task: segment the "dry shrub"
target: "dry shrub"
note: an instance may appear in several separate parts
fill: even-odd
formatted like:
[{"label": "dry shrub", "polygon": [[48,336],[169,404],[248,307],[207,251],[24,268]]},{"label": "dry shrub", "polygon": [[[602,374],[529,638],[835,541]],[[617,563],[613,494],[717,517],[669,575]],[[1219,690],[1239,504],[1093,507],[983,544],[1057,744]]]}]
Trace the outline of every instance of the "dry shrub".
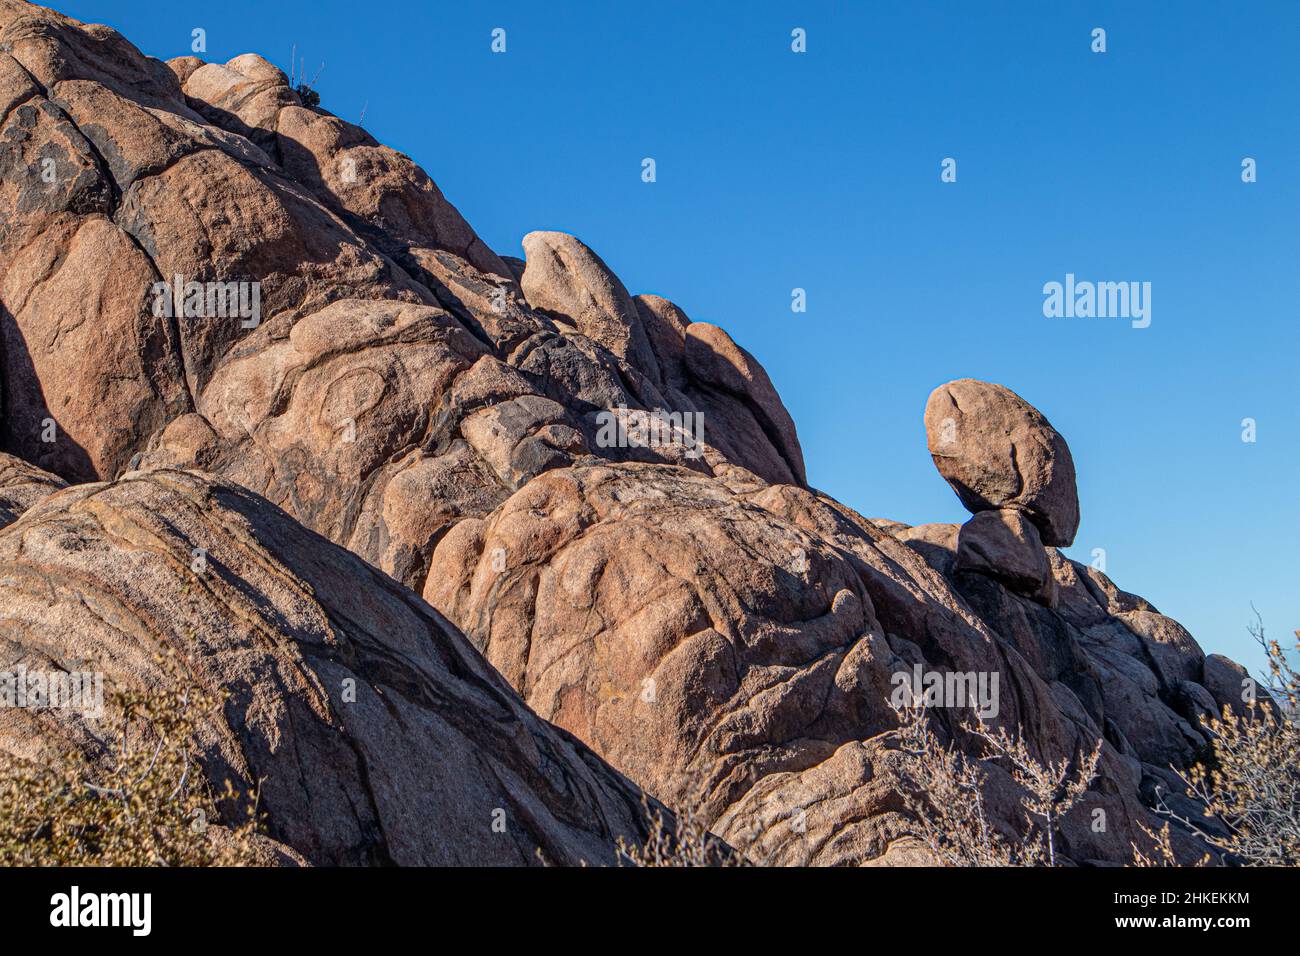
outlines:
[{"label": "dry shrub", "polygon": [[[1245,865],[1300,866],[1300,729],[1295,719],[1300,698],[1300,679],[1277,640],[1266,640],[1259,618],[1249,629],[1267,655],[1265,682],[1273,700],[1264,702],[1249,701],[1240,715],[1226,707],[1221,719],[1203,718],[1202,723],[1210,739],[1209,754],[1206,760],[1179,774],[1191,796],[1203,806],[1203,817],[1217,821],[1227,833],[1208,832],[1199,822],[1179,816],[1162,803],[1158,811],[1196,832],[1205,842],[1229,854],[1229,861]],[[1300,652],[1300,631],[1295,632]]]},{"label": "dry shrub", "polygon": [[[1133,865],[1139,867],[1173,867],[1182,865],[1173,847],[1169,823],[1165,823],[1159,831],[1155,831],[1138,821],[1138,827],[1144,832],[1151,844],[1151,849],[1143,849],[1135,843],[1130,843],[1133,854]],[[1211,861],[1209,854],[1204,854],[1196,866],[1201,867],[1209,865]]]},{"label": "dry shrub", "polygon": [[[983,723],[961,725],[961,729],[982,742],[988,754],[982,758],[970,757],[951,744],[945,746],[931,729],[926,708],[916,701],[898,710],[901,725],[897,733],[901,751],[906,755],[904,802],[917,823],[910,834],[921,841],[941,864],[949,866],[1057,866],[1056,839],[1060,819],[1072,808],[1094,780],[1102,743],[1077,759],[1042,765],[1030,752],[1023,740],[1001,728],[992,733]],[[990,822],[985,805],[986,761],[1002,762],[1020,790],[1026,821],[1025,831],[1014,840],[999,832]]]},{"label": "dry shrub", "polygon": [[[161,691],[126,691],[112,695],[112,745],[102,760],[92,761],[80,752],[61,753],[46,762],[33,762],[0,753],[0,866],[176,866],[251,865],[257,862],[254,844],[256,830],[255,801],[244,798],[248,818],[218,839],[208,832],[209,822],[218,818],[215,798],[197,764],[193,740],[198,718],[218,707],[218,701],[201,689],[174,657],[159,658],[170,683]],[[233,806],[242,801],[227,782],[220,798]]]},{"label": "dry shrub", "polygon": [[616,842],[619,866],[642,867],[730,867],[751,865],[744,855],[710,832],[697,813],[689,809],[676,813],[671,825],[665,820],[663,809],[657,806],[652,809],[643,794],[642,803],[648,833],[642,844],[632,843],[620,836]]}]

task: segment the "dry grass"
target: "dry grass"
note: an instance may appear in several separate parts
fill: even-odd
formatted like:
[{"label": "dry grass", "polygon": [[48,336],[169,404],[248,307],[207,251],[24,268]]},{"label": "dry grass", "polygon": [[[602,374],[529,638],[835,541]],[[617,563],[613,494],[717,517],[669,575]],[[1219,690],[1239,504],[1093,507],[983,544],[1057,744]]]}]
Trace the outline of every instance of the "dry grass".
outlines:
[{"label": "dry grass", "polygon": [[643,794],[642,805],[647,827],[647,836],[639,846],[619,836],[617,844],[618,862],[620,866],[639,867],[730,867],[751,865],[747,858],[710,832],[697,813],[688,809],[675,814],[671,824],[665,820],[663,810],[657,806],[652,810]]},{"label": "dry grass", "polygon": [[[916,822],[911,835],[921,841],[940,864],[948,866],[1054,866],[1058,863],[1056,844],[1060,819],[1073,807],[1095,778],[1101,743],[1079,758],[1045,765],[1033,757],[1023,740],[1001,728],[992,732],[982,723],[961,725],[962,730],[982,742],[987,752],[983,758],[970,757],[951,744],[945,746],[931,728],[927,710],[921,703],[899,708],[900,728],[897,732],[901,750],[907,757],[904,803]],[[1014,839],[998,831],[990,822],[985,804],[986,761],[1002,762],[1021,791],[1021,804],[1025,814],[1025,829]]]}]

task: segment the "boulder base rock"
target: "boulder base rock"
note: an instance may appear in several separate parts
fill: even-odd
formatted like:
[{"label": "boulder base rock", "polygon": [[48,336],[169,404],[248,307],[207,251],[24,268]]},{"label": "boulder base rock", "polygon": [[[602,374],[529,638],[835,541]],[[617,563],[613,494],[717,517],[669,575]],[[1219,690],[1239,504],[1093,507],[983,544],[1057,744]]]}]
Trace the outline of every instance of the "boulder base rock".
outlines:
[{"label": "boulder base rock", "polygon": [[979,512],[961,526],[957,542],[955,570],[979,573],[994,578],[1018,593],[1029,595],[1041,595],[1052,580],[1049,561],[1037,531],[1023,513],[1014,509]]}]

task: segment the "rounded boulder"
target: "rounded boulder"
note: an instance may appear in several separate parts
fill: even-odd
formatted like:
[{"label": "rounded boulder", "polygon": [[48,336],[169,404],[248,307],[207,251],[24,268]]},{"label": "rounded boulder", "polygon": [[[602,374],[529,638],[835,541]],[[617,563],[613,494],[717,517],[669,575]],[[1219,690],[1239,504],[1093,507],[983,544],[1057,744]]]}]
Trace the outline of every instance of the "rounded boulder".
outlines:
[{"label": "rounded boulder", "polygon": [[972,513],[1010,507],[1022,509],[1037,528],[1045,545],[1061,547],[1072,544],[1080,518],[1074,463],[1065,440],[1038,410],[1005,386],[963,378],[940,386],[930,394],[924,415],[928,447],[937,469]]}]

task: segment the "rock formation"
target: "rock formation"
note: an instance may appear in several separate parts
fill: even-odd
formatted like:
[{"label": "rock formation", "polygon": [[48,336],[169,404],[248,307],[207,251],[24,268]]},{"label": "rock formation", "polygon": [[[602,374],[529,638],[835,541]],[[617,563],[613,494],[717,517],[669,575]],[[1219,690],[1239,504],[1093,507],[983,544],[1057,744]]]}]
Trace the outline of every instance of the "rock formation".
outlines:
[{"label": "rock formation", "polygon": [[0,529],[10,524],[34,504],[55,491],[67,486],[65,482],[56,476],[43,471],[11,455],[0,453]]},{"label": "rock formation", "polygon": [[[5,669],[48,670],[90,660],[114,687],[149,687],[162,679],[155,655],[170,648],[195,662],[199,686],[228,692],[219,720],[204,726],[203,761],[213,779],[232,781],[240,792],[259,790],[268,835],[314,864],[529,864],[541,857],[551,863],[613,862],[614,840],[641,832],[639,792],[579,743],[536,718],[460,634],[418,598],[353,555],[310,532],[264,500],[230,482],[161,469],[71,488],[42,501],[0,535],[1,630],[8,653]],[[97,723],[74,712],[9,709],[0,728],[5,748],[31,758],[60,743],[94,747]]]},{"label": "rock formation", "polygon": [[[632,295],[596,253],[571,235],[530,232],[523,262],[490,251],[422,169],[355,126],[301,101],[278,68],[250,53],[223,64],[147,58],[109,27],[87,26],[19,0],[0,0],[0,439],[0,665],[92,659],[114,682],[149,684],[152,649],[168,645],[194,654],[202,682],[232,695],[201,743],[211,778],[264,779],[269,836],[311,863],[538,862],[610,862],[616,836],[639,834],[641,793],[700,813],[719,835],[776,863],[857,865],[913,859],[893,737],[896,676],[920,671],[998,676],[997,722],[1019,730],[1042,759],[1067,759],[1103,740],[1099,778],[1063,826],[1062,853],[1072,862],[1126,862],[1156,795],[1205,743],[1195,719],[1239,694],[1241,674],[1144,601],[1055,550],[1072,542],[1080,520],[1073,461],[1064,440],[1038,411],[1006,388],[966,379],[937,388],[924,411],[929,449],[973,517],[963,527],[870,520],[809,486],[795,426],[764,369],[725,332],[655,295]],[[93,726],[0,714],[0,748],[30,754],[56,739],[94,745]],[[1020,819],[1008,781],[994,772],[988,801],[1002,827]],[[943,732],[967,749],[956,710],[935,713]],[[1174,844],[1190,860],[1204,847],[1179,829]],[[505,836],[488,827],[495,807],[510,821]]]}]

